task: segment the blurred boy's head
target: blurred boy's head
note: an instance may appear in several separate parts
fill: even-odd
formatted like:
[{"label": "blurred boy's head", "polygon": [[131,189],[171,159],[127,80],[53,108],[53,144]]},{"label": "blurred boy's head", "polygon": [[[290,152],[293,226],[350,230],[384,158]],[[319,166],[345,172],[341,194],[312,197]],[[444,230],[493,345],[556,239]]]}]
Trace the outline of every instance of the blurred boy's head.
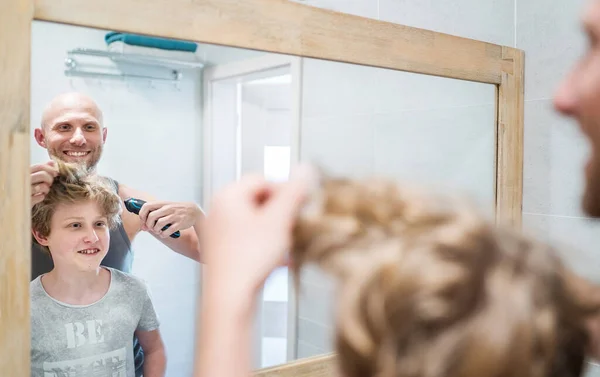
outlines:
[{"label": "blurred boy's head", "polygon": [[325,179],[301,214],[295,227],[292,259],[296,273],[306,262],[315,262],[337,278],[336,355],[343,377],[518,377],[577,377],[583,374],[587,342],[586,321],[600,311],[599,289],[571,273],[550,247],[527,238],[512,230],[500,228],[461,203],[409,189],[392,181]]},{"label": "blurred boy's head", "polygon": [[120,221],[120,215],[122,210],[120,198],[107,181],[95,175],[90,175],[83,165],[68,164],[63,162],[57,161],[59,172],[44,200],[32,207],[32,230],[34,241],[44,247],[50,254],[56,268],[68,271],[85,271],[97,269],[108,251],[110,238],[109,231],[117,226]]}]

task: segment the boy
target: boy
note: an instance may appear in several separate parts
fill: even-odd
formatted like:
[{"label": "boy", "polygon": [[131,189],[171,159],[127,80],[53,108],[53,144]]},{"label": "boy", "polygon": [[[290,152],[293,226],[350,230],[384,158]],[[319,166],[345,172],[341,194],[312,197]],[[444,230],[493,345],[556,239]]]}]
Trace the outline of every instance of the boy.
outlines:
[{"label": "boy", "polygon": [[58,162],[59,173],[44,200],[32,208],[32,231],[35,242],[47,249],[53,259],[54,267],[51,271],[36,278],[30,283],[31,306],[31,377],[57,377],[61,376],[78,377],[134,377],[133,339],[135,334],[145,352],[144,377],[164,377],[166,361],[164,347],[159,330],[159,322],[147,288],[139,278],[100,265],[108,250],[110,238],[109,231],[118,224],[122,210],[120,199],[108,183],[96,176],[87,174],[83,167]]}]

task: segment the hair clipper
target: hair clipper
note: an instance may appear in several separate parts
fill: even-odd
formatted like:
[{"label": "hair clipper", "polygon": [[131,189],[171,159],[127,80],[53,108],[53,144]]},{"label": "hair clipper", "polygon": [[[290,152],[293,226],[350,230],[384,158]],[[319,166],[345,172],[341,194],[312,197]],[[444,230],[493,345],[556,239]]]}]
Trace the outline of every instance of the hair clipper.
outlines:
[{"label": "hair clipper", "polygon": [[[133,214],[139,215],[139,213],[142,207],[146,202],[140,199],[132,198],[130,198],[124,201],[126,209],[130,212],[135,213]],[[178,238],[180,237],[180,233],[181,232],[177,231],[170,235],[171,238]],[[162,232],[169,228],[171,224],[167,224],[166,226],[162,228]]]}]

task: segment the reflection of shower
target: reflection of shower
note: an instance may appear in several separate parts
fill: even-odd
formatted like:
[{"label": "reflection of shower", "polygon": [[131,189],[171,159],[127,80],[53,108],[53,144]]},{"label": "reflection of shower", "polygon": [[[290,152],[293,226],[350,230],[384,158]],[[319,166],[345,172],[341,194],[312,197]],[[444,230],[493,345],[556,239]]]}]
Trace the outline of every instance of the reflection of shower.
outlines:
[{"label": "reflection of shower", "polygon": [[[182,61],[161,57],[146,55],[78,48],[67,52],[67,57],[65,60],[65,76],[72,76],[102,78],[123,80],[128,78],[137,79],[179,82],[183,77],[182,69],[200,69],[204,67],[204,64],[200,62],[194,62]],[[109,59],[112,64],[106,65],[100,65],[93,63],[83,63],[75,58],[75,55],[105,58]],[[139,70],[139,68],[158,73],[162,73],[162,75],[143,75],[127,72],[133,69]],[[80,69],[85,66],[97,68],[93,70]]]}]

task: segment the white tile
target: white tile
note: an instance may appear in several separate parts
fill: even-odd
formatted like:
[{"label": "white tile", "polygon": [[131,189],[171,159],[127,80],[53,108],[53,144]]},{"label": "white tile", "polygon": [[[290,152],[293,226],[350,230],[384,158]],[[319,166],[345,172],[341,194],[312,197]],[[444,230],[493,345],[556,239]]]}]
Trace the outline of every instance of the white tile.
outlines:
[{"label": "white tile", "polygon": [[375,136],[375,174],[402,180],[414,181],[428,185],[439,185],[463,195],[468,195],[486,207],[494,204],[494,150],[495,146],[494,106],[489,106],[470,107],[409,111],[374,116]]},{"label": "white tile", "polygon": [[287,339],[283,338],[279,338],[263,337],[262,340],[262,350],[261,355],[262,359],[262,363],[261,367],[264,368],[279,365],[286,363],[287,359]]},{"label": "white tile", "polygon": [[303,59],[302,109],[303,117],[322,117],[345,116],[353,114],[368,114],[373,112],[378,98],[378,87],[379,83],[376,78],[380,69],[358,65],[338,62],[310,59]]},{"label": "white tile", "polygon": [[288,303],[284,302],[272,302],[266,301],[262,303],[262,336],[264,337],[285,338],[287,335]]},{"label": "white tile", "polygon": [[333,290],[335,285],[335,279],[331,275],[324,272],[321,268],[314,264],[308,264],[302,268],[301,273],[301,282],[303,283],[317,285],[325,287],[325,289],[329,290]]},{"label": "white tile", "polygon": [[303,342],[311,344],[323,350],[330,350],[334,348],[333,333],[333,328],[319,324],[301,317],[298,320],[298,339],[303,341]]},{"label": "white tile", "polygon": [[378,17],[378,9],[376,0],[290,0],[299,3],[307,5],[355,15],[363,17],[377,19]]},{"label": "white tile", "polygon": [[274,301],[287,303],[288,299],[289,289],[288,285],[289,279],[289,273],[287,267],[278,268],[271,273],[265,282],[263,288],[263,301]]},{"label": "white tile", "polygon": [[298,341],[297,354],[297,358],[300,359],[307,358],[320,355],[327,353],[327,352],[312,345],[301,341]]},{"label": "white tile", "polygon": [[196,295],[197,283],[186,287],[177,287],[169,286],[159,287],[152,290],[152,296],[161,324],[160,330],[165,344],[169,361],[167,364],[167,376],[178,376],[191,375],[193,367],[194,348],[195,336],[193,329],[196,327]]},{"label": "white tile", "polygon": [[379,14],[382,20],[459,36],[503,45],[514,46],[514,0],[418,0],[379,0],[380,9]]},{"label": "white tile", "polygon": [[133,273],[154,285],[158,286],[167,285],[175,287],[188,286],[200,281],[199,267],[198,263],[189,258],[182,255],[171,250],[147,232],[141,232],[135,239],[132,244],[132,248],[134,252]]},{"label": "white tile", "polygon": [[559,116],[553,109],[551,101],[547,100],[525,102],[525,109],[523,210],[524,212],[570,216],[584,216],[581,207],[581,199],[585,185],[584,166],[588,155],[589,145],[575,123]]},{"label": "white tile", "polygon": [[551,98],[560,80],[568,71],[583,51],[586,43],[580,24],[580,15],[587,0],[574,0],[570,1],[558,0],[517,0],[516,12],[517,16],[517,48],[525,50],[525,99]]},{"label": "white tile", "polygon": [[357,91],[367,96],[373,96],[377,99],[374,109],[376,113],[384,113],[395,112],[403,110],[444,108],[495,104],[495,85],[432,76],[378,68],[371,68],[374,72],[375,88],[367,92],[361,87],[357,85]]},{"label": "white tile", "polygon": [[301,285],[301,290],[298,294],[298,316],[312,321],[326,327],[332,327],[334,322],[334,300],[335,296],[333,291],[329,290],[325,287],[314,284],[309,284],[305,283]]},{"label": "white tile", "polygon": [[304,118],[301,127],[301,134],[300,157],[302,161],[310,162],[322,167],[326,171],[335,175],[363,176],[371,174],[373,167],[373,129],[370,115],[358,116],[349,115],[329,118]]},{"label": "white tile", "polygon": [[584,377],[600,377],[600,365],[588,363],[587,366],[586,372],[584,375]]},{"label": "white tile", "polygon": [[577,272],[583,276],[596,282],[600,283],[600,243],[598,240],[600,233],[600,221],[584,218],[549,216],[523,213],[523,228],[525,232],[541,239],[556,247],[558,251],[567,264]]},{"label": "white tile", "polygon": [[303,116],[307,118],[342,116],[393,112],[409,109],[425,109],[495,104],[495,89],[493,85],[418,74],[394,70],[310,59],[305,59],[303,71],[302,108]]}]

